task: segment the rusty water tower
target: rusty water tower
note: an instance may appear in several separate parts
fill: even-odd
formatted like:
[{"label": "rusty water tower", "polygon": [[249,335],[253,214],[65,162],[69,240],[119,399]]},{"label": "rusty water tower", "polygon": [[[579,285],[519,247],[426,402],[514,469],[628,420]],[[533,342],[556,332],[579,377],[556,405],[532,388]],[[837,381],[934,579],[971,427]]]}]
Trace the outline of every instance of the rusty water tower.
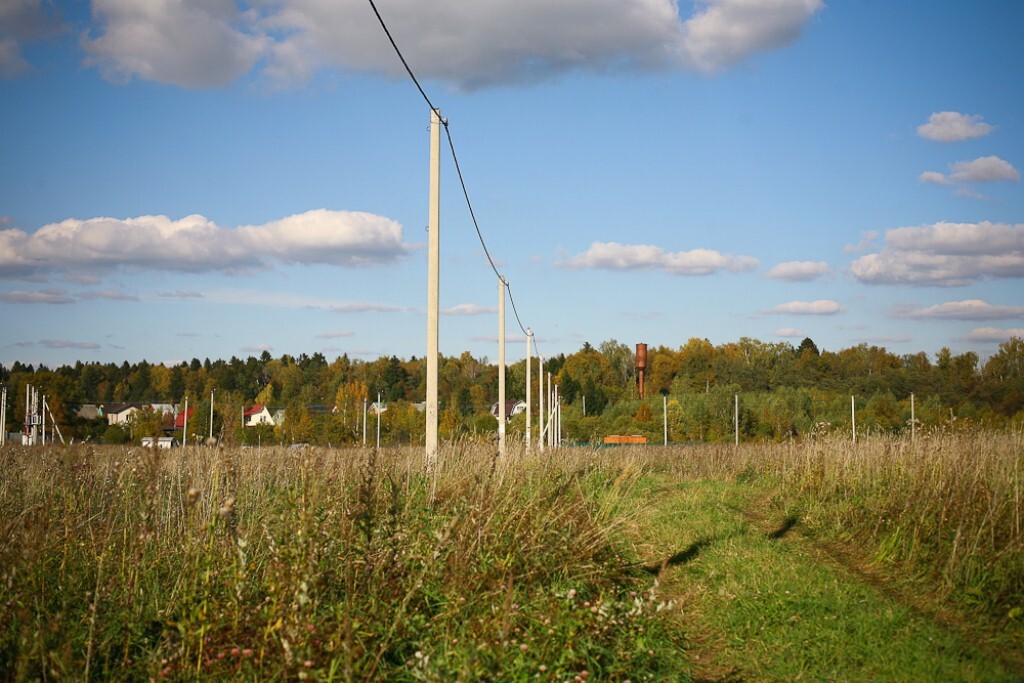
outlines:
[{"label": "rusty water tower", "polygon": [[646,343],[636,343],[636,366],[639,398],[645,398],[645,384],[647,365],[647,347]]}]

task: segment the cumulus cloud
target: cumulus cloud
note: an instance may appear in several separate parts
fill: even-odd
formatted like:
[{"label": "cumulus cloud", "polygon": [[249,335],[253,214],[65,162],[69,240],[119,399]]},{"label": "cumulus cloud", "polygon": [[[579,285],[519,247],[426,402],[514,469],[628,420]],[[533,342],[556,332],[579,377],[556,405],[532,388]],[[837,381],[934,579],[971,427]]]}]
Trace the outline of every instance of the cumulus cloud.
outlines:
[{"label": "cumulus cloud", "polygon": [[274,262],[334,265],[348,267],[387,264],[399,261],[410,247],[403,242],[401,225],[392,220],[372,214],[321,209],[287,217],[264,225],[224,228],[198,214],[175,220],[162,216],[144,216],[126,219],[105,218],[71,219],[44,226],[32,234],[16,229],[0,230],[0,277],[26,277],[48,272],[106,272],[117,268],[195,272],[236,272],[269,267]]},{"label": "cumulus cloud", "polygon": [[1000,343],[1008,341],[1012,338],[1024,338],[1024,328],[1009,328],[981,327],[972,331],[964,340],[972,342],[983,342]]},{"label": "cumulus cloud", "polygon": [[802,338],[806,336],[802,330],[791,327],[783,327],[775,331],[775,337],[786,338]]},{"label": "cumulus cloud", "polygon": [[773,267],[767,274],[769,278],[793,282],[812,281],[830,273],[830,268],[826,262],[795,261],[782,263]]},{"label": "cumulus cloud", "polygon": [[975,281],[992,278],[1024,278],[1024,224],[1013,225],[987,222],[975,223],[955,223],[941,222],[931,225],[897,228],[886,232],[882,251],[857,258],[851,265],[851,271],[859,281],[869,284],[903,284],[941,286],[963,286]]},{"label": "cumulus cloud", "polygon": [[24,44],[51,37],[64,30],[58,17],[50,13],[50,9],[43,6],[42,0],[4,0],[0,5],[0,78],[11,79],[30,71],[32,67],[24,57],[22,50]]},{"label": "cumulus cloud", "polygon": [[1017,182],[1020,178],[1019,172],[1012,164],[996,156],[988,156],[969,161],[961,161],[950,165],[950,174],[944,174],[934,171],[923,172],[919,177],[920,181],[938,184],[942,185],[1006,181]]},{"label": "cumulus cloud", "polygon": [[794,301],[778,305],[764,312],[771,314],[806,315],[834,315],[846,311],[839,303],[833,300],[816,300],[810,302],[798,301]]},{"label": "cumulus cloud", "polygon": [[970,299],[959,301],[953,301],[926,307],[910,305],[897,307],[893,312],[894,316],[921,319],[954,320],[987,320],[1024,318],[1024,306],[1015,306],[993,305],[978,299]]},{"label": "cumulus cloud", "polygon": [[63,289],[45,289],[44,290],[26,291],[17,290],[8,292],[0,292],[0,302],[4,303],[25,304],[69,304],[75,302]]},{"label": "cumulus cloud", "polygon": [[[517,0],[437,1],[393,0],[380,8],[389,29],[419,77],[438,79],[464,90],[502,84],[535,82],[570,71],[685,69],[713,73],[762,52],[781,48],[797,40],[813,16],[824,7],[822,0],[696,0],[691,16],[681,18],[677,0]],[[158,0],[142,3],[132,0],[94,0],[95,33],[82,40],[90,61],[108,78],[121,79],[135,76],[190,87],[211,87],[230,83],[259,63],[265,77],[285,84],[306,81],[320,68],[339,68],[402,77],[406,76],[370,7],[359,0],[251,0],[247,3],[230,0]]]},{"label": "cumulus cloud", "polygon": [[234,0],[150,0],[144,3],[133,0],[92,0],[93,18],[99,35],[83,37],[82,46],[88,55],[86,65],[98,67],[105,77],[116,82],[136,77],[192,88],[209,88],[227,85],[250,70],[263,53],[267,39],[248,22]]},{"label": "cumulus cloud", "polygon": [[928,122],[919,126],[917,130],[919,136],[935,141],[946,142],[962,141],[987,135],[995,128],[989,124],[984,122],[981,115],[970,115],[957,112],[945,111],[933,113],[929,118]]},{"label": "cumulus cloud", "polygon": [[456,316],[469,316],[489,314],[493,314],[497,313],[497,308],[481,306],[476,304],[465,303],[441,310],[442,314]]},{"label": "cumulus cloud", "polygon": [[558,267],[576,270],[581,269],[593,269],[627,271],[632,270],[661,270],[673,275],[709,275],[722,270],[734,272],[749,271],[758,265],[757,259],[747,256],[738,256],[707,249],[698,249],[680,252],[666,252],[660,247],[649,245],[625,245],[613,242],[594,242],[587,251],[556,263]]},{"label": "cumulus cloud", "polygon": [[844,253],[863,253],[874,248],[880,234],[877,230],[870,230],[862,233],[861,239],[859,243],[855,245],[847,245],[843,248]]}]

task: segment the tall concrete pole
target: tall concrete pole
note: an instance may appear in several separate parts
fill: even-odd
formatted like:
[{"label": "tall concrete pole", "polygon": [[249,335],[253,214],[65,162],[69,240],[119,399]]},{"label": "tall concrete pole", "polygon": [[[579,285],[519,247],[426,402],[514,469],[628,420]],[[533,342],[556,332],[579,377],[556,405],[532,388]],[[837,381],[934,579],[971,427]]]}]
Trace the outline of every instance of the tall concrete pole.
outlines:
[{"label": "tall concrete pole", "polygon": [[214,390],[211,390],[211,394],[210,403],[211,403],[210,410],[209,438],[212,442],[213,436],[214,409]]},{"label": "tall concrete pole", "polygon": [[532,330],[527,327],[526,334],[526,424],[525,441],[527,453],[532,450],[531,437],[531,424],[532,414],[531,391],[531,377],[532,355],[531,345],[532,337]]},{"label": "tall concrete pole", "polygon": [[506,284],[504,279],[499,277],[498,293],[499,297],[498,316],[499,320],[498,339],[498,439],[498,454],[500,458],[506,456],[506,414],[505,410],[506,402],[506,384],[505,331],[505,296]]},{"label": "tall concrete pole", "polygon": [[539,403],[538,420],[538,445],[541,452],[545,451],[545,395],[544,368],[543,357],[538,353],[538,364],[539,368],[538,377],[538,381],[539,385],[538,390]]},{"label": "tall concrete pole", "polygon": [[188,396],[186,396],[184,400],[183,434],[182,443],[183,448],[187,446],[188,436]]},{"label": "tall concrete pole", "polygon": [[438,450],[438,399],[439,287],[439,235],[440,131],[441,119],[438,110],[432,110],[430,121],[430,160],[429,183],[428,224],[429,237],[428,243],[427,359],[425,456],[428,469],[433,470],[436,465]]}]

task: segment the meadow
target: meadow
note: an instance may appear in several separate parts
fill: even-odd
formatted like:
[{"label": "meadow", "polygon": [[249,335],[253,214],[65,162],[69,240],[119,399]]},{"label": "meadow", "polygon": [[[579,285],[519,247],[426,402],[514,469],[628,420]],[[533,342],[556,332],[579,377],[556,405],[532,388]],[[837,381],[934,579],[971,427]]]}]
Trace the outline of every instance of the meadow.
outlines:
[{"label": "meadow", "polygon": [[[782,680],[791,675],[707,644],[734,635],[742,626],[706,618],[738,611],[695,594],[697,582],[736,573],[709,551],[720,536],[699,535],[710,507],[736,513],[739,523],[780,537],[798,534],[821,561],[870,590],[884,581],[887,594],[915,596],[913,608],[959,633],[953,660],[935,659],[931,670],[973,680],[1020,677],[1024,594],[1024,438],[1020,433],[930,434],[916,438],[810,439],[790,443],[515,452],[499,461],[491,445],[466,442],[445,445],[436,470],[427,472],[421,449],[183,449],[164,451],[127,447],[8,447],[0,452],[0,679],[8,680],[181,680],[185,679],[661,681],[716,677],[720,680]],[[841,681],[839,665],[825,661],[810,674]],[[706,661],[717,656],[730,665],[720,671]],[[871,615],[857,628],[872,629]]]}]

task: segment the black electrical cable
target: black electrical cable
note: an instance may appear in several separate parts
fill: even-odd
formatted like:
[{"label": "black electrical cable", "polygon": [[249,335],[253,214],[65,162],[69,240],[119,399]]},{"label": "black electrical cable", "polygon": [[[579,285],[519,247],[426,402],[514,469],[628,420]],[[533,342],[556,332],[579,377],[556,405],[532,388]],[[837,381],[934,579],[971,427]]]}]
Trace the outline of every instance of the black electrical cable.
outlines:
[{"label": "black electrical cable", "polygon": [[[522,323],[507,281],[498,270],[495,263],[488,250],[476,217],[463,176],[456,152],[452,136],[448,124],[447,119],[441,118],[441,122],[444,126],[455,167],[473,224],[484,253],[495,275],[505,284],[517,323],[523,334],[528,335]],[[432,112],[438,112],[438,109],[434,106],[404,57],[373,0],[368,0],[380,24],[406,71]]]}]

